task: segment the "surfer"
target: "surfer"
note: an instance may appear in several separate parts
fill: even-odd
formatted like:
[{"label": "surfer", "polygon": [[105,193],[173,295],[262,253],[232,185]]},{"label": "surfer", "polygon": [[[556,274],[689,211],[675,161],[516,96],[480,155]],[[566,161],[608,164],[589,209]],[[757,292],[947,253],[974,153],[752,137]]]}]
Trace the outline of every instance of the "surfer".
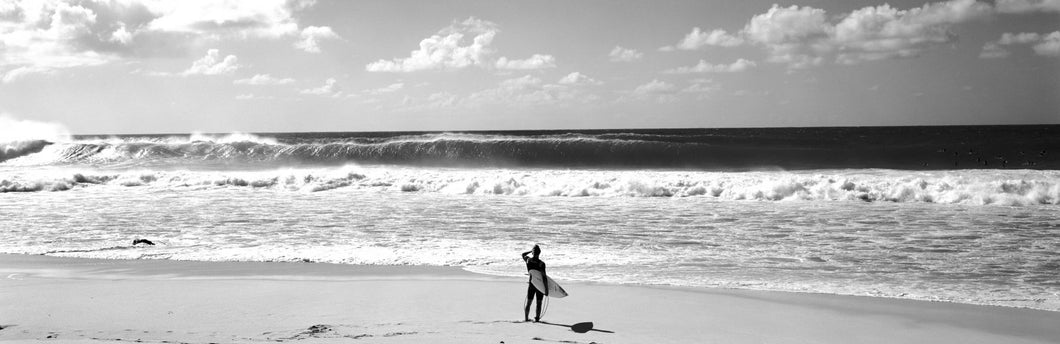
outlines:
[{"label": "surfer", "polygon": [[[535,322],[539,321],[541,316],[541,304],[543,297],[547,295],[549,289],[545,263],[539,259],[541,248],[535,244],[531,251],[523,252],[521,256],[525,263],[528,271],[532,270],[536,270],[541,273],[545,292],[543,293],[535,288],[531,281],[528,281],[528,287],[524,311],[524,321],[529,321],[530,306],[533,300],[536,299],[536,311]],[[532,253],[532,257],[527,256]]]}]

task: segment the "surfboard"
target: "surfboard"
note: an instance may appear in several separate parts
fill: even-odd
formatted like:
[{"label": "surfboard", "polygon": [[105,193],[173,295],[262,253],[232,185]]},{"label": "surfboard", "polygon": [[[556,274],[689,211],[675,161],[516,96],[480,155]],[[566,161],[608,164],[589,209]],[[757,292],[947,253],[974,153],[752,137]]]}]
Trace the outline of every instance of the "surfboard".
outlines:
[{"label": "surfboard", "polygon": [[[549,288],[547,295],[556,298],[562,298],[567,296],[568,294],[563,288],[550,277],[547,277]],[[530,270],[531,282],[536,289],[544,294],[544,283],[541,272],[537,270]]]}]

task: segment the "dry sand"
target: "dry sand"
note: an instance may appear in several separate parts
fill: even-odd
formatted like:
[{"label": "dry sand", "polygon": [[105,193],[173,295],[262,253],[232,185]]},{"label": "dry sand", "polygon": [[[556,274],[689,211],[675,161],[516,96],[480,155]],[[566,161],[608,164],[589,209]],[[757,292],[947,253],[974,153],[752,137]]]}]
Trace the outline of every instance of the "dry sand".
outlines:
[{"label": "dry sand", "polygon": [[[558,270],[555,275],[572,296],[551,300],[545,319],[552,325],[521,322],[526,283],[523,279],[477,275],[454,268],[360,266],[302,263],[224,263],[98,260],[0,254],[0,341],[72,343],[120,342],[179,343],[287,342],[310,343],[707,343],[1060,343],[1060,312],[860,297],[772,292],[668,288],[564,282]],[[575,334],[566,325],[592,320],[599,331]]]}]

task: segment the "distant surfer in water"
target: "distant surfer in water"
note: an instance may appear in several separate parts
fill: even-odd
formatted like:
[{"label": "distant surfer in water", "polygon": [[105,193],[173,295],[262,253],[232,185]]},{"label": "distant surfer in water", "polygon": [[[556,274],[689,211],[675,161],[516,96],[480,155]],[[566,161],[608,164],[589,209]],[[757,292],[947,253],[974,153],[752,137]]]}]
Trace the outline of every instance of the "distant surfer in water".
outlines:
[{"label": "distant surfer in water", "polygon": [[[525,262],[528,272],[531,270],[537,270],[541,273],[545,292],[541,293],[529,280],[524,312],[524,321],[529,321],[530,306],[533,300],[536,299],[536,313],[535,322],[539,321],[541,316],[541,304],[543,297],[547,295],[548,291],[548,281],[545,263],[539,259],[541,251],[539,246],[535,245],[531,251],[523,252],[521,256]],[[527,256],[532,253],[532,257]]]}]

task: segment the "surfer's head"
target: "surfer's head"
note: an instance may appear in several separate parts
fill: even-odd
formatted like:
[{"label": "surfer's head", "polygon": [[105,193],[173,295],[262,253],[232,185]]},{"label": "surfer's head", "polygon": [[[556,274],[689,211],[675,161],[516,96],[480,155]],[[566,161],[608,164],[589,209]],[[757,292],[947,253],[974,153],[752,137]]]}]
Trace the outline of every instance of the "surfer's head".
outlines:
[{"label": "surfer's head", "polygon": [[532,252],[535,257],[539,256],[541,252],[541,250],[539,246],[535,244],[532,249]]}]

